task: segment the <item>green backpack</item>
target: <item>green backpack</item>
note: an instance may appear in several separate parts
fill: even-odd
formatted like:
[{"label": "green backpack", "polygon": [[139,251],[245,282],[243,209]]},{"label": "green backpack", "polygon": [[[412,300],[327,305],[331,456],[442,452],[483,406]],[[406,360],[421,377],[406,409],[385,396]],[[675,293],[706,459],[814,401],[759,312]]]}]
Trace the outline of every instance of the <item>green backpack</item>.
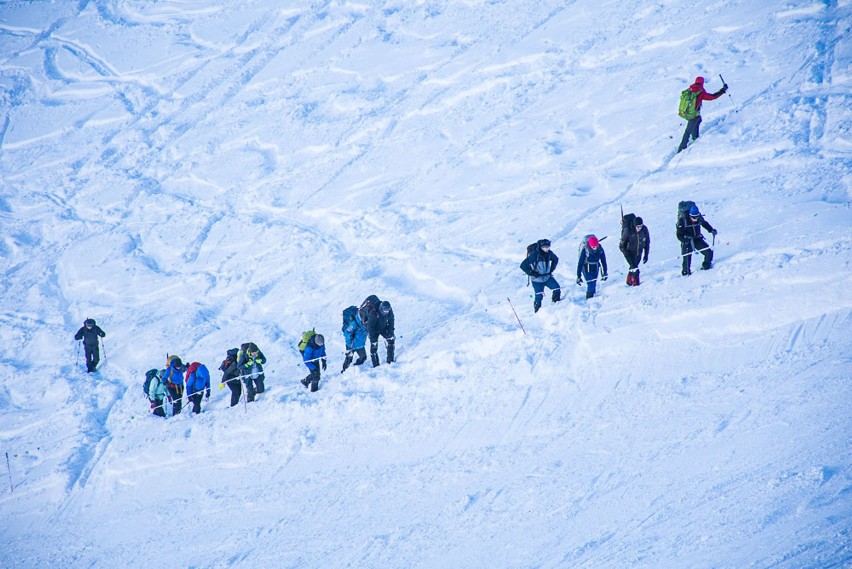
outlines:
[{"label": "green backpack", "polygon": [[312,329],[304,332],[298,345],[299,352],[303,354],[308,342],[314,337],[315,333],[315,329],[313,327]]},{"label": "green backpack", "polygon": [[685,120],[691,120],[700,114],[697,107],[697,101],[699,92],[693,91],[687,87],[681,94],[678,111],[678,115]]}]

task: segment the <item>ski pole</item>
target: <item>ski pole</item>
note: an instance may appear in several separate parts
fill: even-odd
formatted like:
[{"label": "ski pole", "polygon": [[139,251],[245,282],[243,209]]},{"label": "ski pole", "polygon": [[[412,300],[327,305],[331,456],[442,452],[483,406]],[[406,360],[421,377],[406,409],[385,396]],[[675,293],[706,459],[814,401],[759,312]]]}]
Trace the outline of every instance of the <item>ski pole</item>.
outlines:
[{"label": "ski pole", "polygon": [[7,469],[9,477],[10,485],[10,492],[13,492],[14,488],[11,472],[10,464],[9,455],[8,451],[6,451],[6,455]]},{"label": "ski pole", "polygon": [[[727,84],[726,83],[720,73],[719,75],[720,79],[723,83],[723,86]],[[735,104],[730,93],[727,93],[732,103],[732,105],[736,105]],[[735,108],[735,112],[738,112],[738,109]]]},{"label": "ski pole", "polygon": [[107,360],[107,354],[106,350],[105,341],[104,339],[101,339],[101,344],[103,349],[104,355],[103,361],[106,362]]},{"label": "ski pole", "polygon": [[525,335],[527,334],[526,333],[517,313],[515,310],[510,298],[508,296],[507,299],[513,312],[515,315],[521,329],[524,334]]},{"label": "ski pole", "polygon": [[80,346],[82,343],[82,341],[77,343],[77,346],[75,360],[75,370],[76,370],[79,364],[79,360]]}]

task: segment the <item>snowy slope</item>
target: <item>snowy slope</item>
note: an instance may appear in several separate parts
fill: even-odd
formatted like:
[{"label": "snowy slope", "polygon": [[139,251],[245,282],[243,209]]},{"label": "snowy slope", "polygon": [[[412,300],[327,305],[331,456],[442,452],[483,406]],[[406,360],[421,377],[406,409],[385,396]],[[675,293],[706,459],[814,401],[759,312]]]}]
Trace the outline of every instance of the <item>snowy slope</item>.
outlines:
[{"label": "snowy slope", "polygon": [[[0,225],[0,295],[0,431],[10,484],[0,494],[0,566],[141,567],[154,563],[178,567],[844,567],[852,564],[852,415],[852,329],[850,195],[852,172],[850,0],[595,2],[342,2],[84,0],[73,3],[0,3]],[[253,404],[231,408],[218,388],[201,415],[155,419],[141,393],[141,379],[171,352],[216,368],[228,349],[251,339],[269,357],[267,391]],[[397,316],[398,362],[341,374],[340,312],[372,293],[392,301]],[[677,201],[693,198],[718,231],[715,269],[683,278],[674,228]],[[552,238],[566,300],[532,315],[531,291],[518,267],[527,242]],[[675,113],[678,95],[699,73],[715,91],[723,74],[730,94],[705,104],[701,140],[675,156],[683,125]],[[645,218],[653,246],[638,289],[624,287],[625,265],[616,246],[621,207]],[[574,282],[578,241],[589,231],[604,237],[612,277],[590,303]],[[314,326],[327,337],[332,357],[319,393],[308,394],[298,382],[306,373],[294,345],[303,329]],[[72,336],[88,316],[107,331],[102,368],[89,377]]]}]

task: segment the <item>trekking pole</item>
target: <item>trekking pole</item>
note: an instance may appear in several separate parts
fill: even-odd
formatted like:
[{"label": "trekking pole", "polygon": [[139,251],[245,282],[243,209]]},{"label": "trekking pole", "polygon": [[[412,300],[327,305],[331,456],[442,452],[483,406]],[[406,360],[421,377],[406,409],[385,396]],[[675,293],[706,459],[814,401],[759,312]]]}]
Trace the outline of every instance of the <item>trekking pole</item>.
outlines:
[{"label": "trekking pole", "polygon": [[515,315],[521,329],[524,334],[525,336],[526,334],[525,330],[524,328],[518,316],[518,315],[513,306],[510,298],[508,296],[507,299],[513,312]]},{"label": "trekking pole", "polygon": [[[735,104],[730,93],[727,93],[733,105],[735,106]],[[720,73],[719,75],[720,79],[723,83],[723,85],[726,85],[726,83]],[[738,109],[735,108],[735,112],[738,112]]]},{"label": "trekking pole", "polygon": [[82,341],[77,343],[77,346],[75,360],[75,370],[78,368],[79,362],[80,344],[81,346]]},{"label": "trekking pole", "polygon": [[11,472],[10,464],[9,455],[8,451],[5,452],[6,456],[7,468],[10,484],[10,492],[13,492],[14,488]]},{"label": "trekking pole", "polygon": [[103,361],[106,362],[107,360],[107,354],[106,350],[105,341],[104,339],[101,339],[101,344],[103,349],[104,355]]}]

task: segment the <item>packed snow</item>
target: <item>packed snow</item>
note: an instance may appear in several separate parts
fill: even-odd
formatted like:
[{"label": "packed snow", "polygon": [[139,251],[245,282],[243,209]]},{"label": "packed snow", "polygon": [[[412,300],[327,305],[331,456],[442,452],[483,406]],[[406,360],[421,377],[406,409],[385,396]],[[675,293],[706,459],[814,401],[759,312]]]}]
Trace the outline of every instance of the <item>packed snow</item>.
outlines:
[{"label": "packed snow", "polygon": [[[0,328],[0,433],[8,481],[0,487],[0,567],[23,567],[709,568],[852,567],[852,215],[852,0],[456,1],[101,0],[0,2],[0,257],[2,265]],[[143,375],[173,354],[216,370],[228,349],[254,341],[267,356],[267,392],[231,408],[217,372],[201,413],[155,418],[142,391]],[[342,373],[341,311],[373,294],[392,303],[396,317],[397,362],[358,366]],[[716,229],[714,268],[683,277],[675,227],[678,201],[690,199]],[[519,268],[528,243],[551,239],[564,300],[533,313],[532,289]],[[625,287],[626,264],[618,249],[621,210],[642,216],[651,233],[651,253],[639,287]],[[679,94],[700,74],[712,93],[728,83],[728,93],[704,104],[700,139],[676,155],[685,122],[676,115]],[[590,301],[575,283],[579,242],[588,232],[603,238],[610,275]],[[326,336],[330,363],[315,394],[299,383],[307,373],[295,345],[311,326]],[[88,317],[105,330],[98,371],[88,375],[75,333]]]}]

